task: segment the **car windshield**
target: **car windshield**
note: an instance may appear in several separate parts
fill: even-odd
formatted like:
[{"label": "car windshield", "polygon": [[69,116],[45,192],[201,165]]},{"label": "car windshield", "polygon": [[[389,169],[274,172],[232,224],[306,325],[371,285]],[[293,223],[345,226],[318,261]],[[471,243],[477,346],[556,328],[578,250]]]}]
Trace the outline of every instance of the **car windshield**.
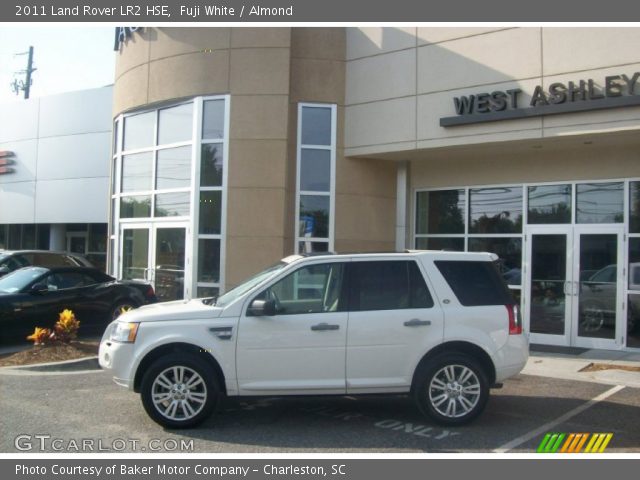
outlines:
[{"label": "car windshield", "polygon": [[288,265],[286,262],[280,262],[272,266],[251,277],[226,293],[219,297],[215,303],[215,306],[219,307],[223,307],[229,304],[244,294],[263,281],[267,279]]},{"label": "car windshield", "polygon": [[48,269],[37,267],[30,268],[26,268],[19,270],[0,278],[0,293],[14,293],[19,291],[26,287],[31,282],[45,273]]}]

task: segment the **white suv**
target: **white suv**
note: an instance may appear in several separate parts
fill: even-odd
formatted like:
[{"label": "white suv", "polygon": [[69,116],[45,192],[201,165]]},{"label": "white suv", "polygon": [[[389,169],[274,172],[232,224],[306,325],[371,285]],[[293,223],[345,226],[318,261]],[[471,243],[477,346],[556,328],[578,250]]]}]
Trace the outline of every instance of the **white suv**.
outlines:
[{"label": "white suv", "polygon": [[451,425],[464,424],[479,415],[486,405],[490,387],[520,372],[528,359],[528,340],[523,334],[519,312],[495,266],[495,254],[411,251],[405,253],[302,256],[290,256],[215,299],[202,299],[151,305],[126,313],[108,327],[101,342],[99,357],[102,368],[110,372],[117,384],[139,393],[147,413],[158,423],[169,428],[192,427],[207,419],[224,396],[412,394],[422,412],[439,423]]}]

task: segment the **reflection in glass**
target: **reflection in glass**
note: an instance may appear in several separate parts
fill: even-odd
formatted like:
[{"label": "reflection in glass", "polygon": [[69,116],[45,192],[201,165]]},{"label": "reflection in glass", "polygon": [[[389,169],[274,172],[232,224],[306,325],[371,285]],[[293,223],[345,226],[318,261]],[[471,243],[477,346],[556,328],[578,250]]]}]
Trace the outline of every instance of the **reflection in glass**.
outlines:
[{"label": "reflection in glass", "polygon": [[121,192],[147,191],[152,189],[152,162],[153,154],[149,152],[130,155],[124,155],[122,158],[122,167]]},{"label": "reflection in glass", "polygon": [[203,109],[202,139],[222,139],[224,136],[224,125],[225,111],[224,113],[225,104],[224,100],[209,100],[204,102]]},{"label": "reflection in glass", "polygon": [[299,237],[306,237],[328,238],[329,231],[328,224],[330,201],[329,196],[311,195],[300,195],[300,228]]},{"label": "reflection in glass", "polygon": [[577,202],[576,223],[619,223],[623,222],[623,182],[613,182],[611,183],[586,183],[577,185]]},{"label": "reflection in glass", "polygon": [[155,274],[155,291],[159,301],[167,301],[184,299],[185,256],[186,232],[185,228],[157,228],[156,233]]},{"label": "reflection in glass", "polygon": [[213,283],[218,283],[220,278],[220,239],[199,239],[198,244],[198,267],[197,274],[198,282]]},{"label": "reflection in glass", "polygon": [[147,194],[142,196],[138,196],[122,197],[120,201],[120,218],[145,218],[151,216],[151,197]]},{"label": "reflection in glass", "polygon": [[611,339],[615,338],[616,303],[617,289],[617,234],[582,234],[580,238],[580,273],[579,304],[578,335],[584,337]]},{"label": "reflection in glass", "polygon": [[122,277],[127,280],[136,279],[146,279],[146,271],[148,267],[149,241],[149,229],[123,229],[122,264]]},{"label": "reflection in glass", "polygon": [[154,142],[154,134],[156,111],[130,116],[124,118],[124,150],[130,150],[149,147],[153,146]]},{"label": "reflection in glass", "polygon": [[464,238],[454,237],[421,237],[416,239],[416,249],[427,250],[463,251],[464,251]]},{"label": "reflection in glass", "polygon": [[640,348],[640,294],[630,294],[628,297],[627,324],[627,335],[626,346],[632,348]]},{"label": "reflection in glass", "polygon": [[470,218],[469,233],[520,233],[522,229],[522,187],[491,187],[491,188],[470,189]]},{"label": "reflection in glass", "polygon": [[416,228],[416,233],[422,234],[427,233],[437,234],[458,233],[464,233],[465,192],[462,188],[458,190],[450,190],[423,192],[418,192],[417,197]]},{"label": "reflection in glass", "polygon": [[155,201],[155,207],[154,216],[157,217],[184,216],[188,216],[190,211],[190,192],[178,192],[174,193],[156,194]]},{"label": "reflection in glass", "polygon": [[529,224],[556,224],[571,223],[571,185],[545,185],[543,186],[534,186],[528,187],[528,218],[527,220]]},{"label": "reflection in glass", "polygon": [[522,238],[469,238],[468,243],[468,251],[475,252],[488,252],[497,254],[499,258],[498,265],[501,274],[504,280],[510,285],[521,285],[522,245]]},{"label": "reflection in glass", "polygon": [[630,210],[629,215],[629,233],[640,233],[640,182],[629,182],[629,206]]},{"label": "reflection in glass", "polygon": [[300,191],[311,191],[328,192],[330,189],[330,179],[331,167],[330,160],[331,152],[328,150],[306,149],[303,148],[301,152]]},{"label": "reflection in glass", "polygon": [[193,103],[185,104],[159,110],[159,122],[158,145],[163,145],[191,140],[192,136],[193,114]]},{"label": "reflection in glass", "polygon": [[302,107],[302,119],[301,144],[306,145],[322,145],[327,146],[331,145],[331,109],[324,107]]},{"label": "reflection in glass", "polygon": [[629,240],[629,244],[628,259],[629,263],[628,274],[629,274],[628,281],[628,290],[636,290],[640,291],[640,238],[636,237],[631,237]]},{"label": "reflection in glass", "polygon": [[299,252],[302,253],[327,252],[328,250],[328,242],[319,242],[303,241],[299,241]]},{"label": "reflection in glass", "polygon": [[190,186],[191,172],[191,146],[174,148],[159,150],[157,154],[156,185],[156,189],[185,188]]},{"label": "reflection in glass", "polygon": [[200,182],[200,186],[222,186],[223,174],[223,145],[218,143],[214,143],[210,144],[203,144],[201,150],[201,161]]},{"label": "reflection in glass", "polygon": [[219,294],[219,287],[203,286],[198,286],[197,289],[197,298],[206,298],[217,297]]},{"label": "reflection in glass", "polygon": [[531,274],[530,329],[531,333],[565,335],[565,306],[566,302],[565,289],[571,287],[571,283],[566,281],[567,236],[563,234],[553,234],[551,235],[532,235],[531,256]]},{"label": "reflection in glass", "polygon": [[221,203],[222,195],[220,191],[202,191],[200,195],[199,222],[199,234],[221,234]]}]

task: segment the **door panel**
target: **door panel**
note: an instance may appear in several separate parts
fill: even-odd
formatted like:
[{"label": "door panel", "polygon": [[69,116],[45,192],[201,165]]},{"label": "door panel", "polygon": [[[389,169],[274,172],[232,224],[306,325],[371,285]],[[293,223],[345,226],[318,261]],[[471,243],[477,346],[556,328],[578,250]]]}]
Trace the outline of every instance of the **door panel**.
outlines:
[{"label": "door panel", "polygon": [[121,278],[127,280],[147,280],[150,261],[149,257],[150,245],[150,232],[149,228],[140,227],[142,228],[122,228]]},{"label": "door panel", "polygon": [[185,295],[185,259],[186,237],[186,228],[173,228],[158,227],[156,230],[155,247],[154,278],[155,290],[159,301],[167,301],[183,299]]}]

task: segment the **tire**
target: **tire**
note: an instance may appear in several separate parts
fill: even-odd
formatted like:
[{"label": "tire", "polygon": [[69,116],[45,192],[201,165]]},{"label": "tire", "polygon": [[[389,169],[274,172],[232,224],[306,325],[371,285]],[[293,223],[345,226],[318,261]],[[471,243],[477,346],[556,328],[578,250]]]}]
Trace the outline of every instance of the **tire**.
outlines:
[{"label": "tire", "polygon": [[485,408],[489,395],[489,385],[485,371],[474,358],[463,354],[444,354],[434,358],[421,368],[414,391],[414,398],[422,413],[439,424],[450,426],[462,425],[470,422],[478,416]]},{"label": "tire", "polygon": [[141,385],[141,400],[148,415],[157,423],[166,428],[177,429],[193,427],[203,422],[213,413],[219,402],[222,394],[216,379],[214,370],[206,361],[193,355],[181,353],[173,353],[156,360],[147,370],[144,374]]},{"label": "tire", "polygon": [[127,299],[128,300],[123,300],[116,303],[112,308],[110,312],[110,317],[111,321],[116,320],[122,313],[122,309],[129,310],[137,308],[137,304],[131,300]]}]

